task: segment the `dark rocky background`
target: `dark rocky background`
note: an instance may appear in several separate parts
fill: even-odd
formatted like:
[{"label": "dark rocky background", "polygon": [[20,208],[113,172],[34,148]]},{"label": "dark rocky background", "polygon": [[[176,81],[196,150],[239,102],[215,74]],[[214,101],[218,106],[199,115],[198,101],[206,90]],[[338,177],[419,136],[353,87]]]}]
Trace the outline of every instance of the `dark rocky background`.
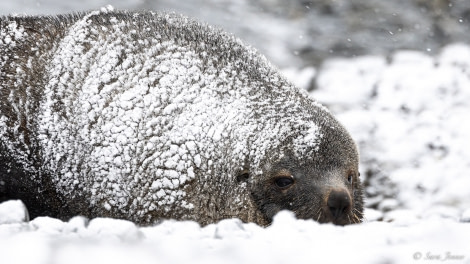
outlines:
[{"label": "dark rocky background", "polygon": [[0,14],[51,14],[94,9],[110,4],[117,9],[142,10],[163,10],[180,12],[226,29],[257,48],[279,67],[292,67],[319,66],[324,59],[332,57],[352,57],[366,54],[371,55],[391,55],[395,50],[412,49],[434,54],[448,43],[461,42],[468,43],[470,39],[470,0],[396,0],[392,1],[374,0],[247,0],[194,0],[188,1],[154,0],[77,1],[49,0],[25,0],[21,6],[16,1],[2,0],[0,4]]}]

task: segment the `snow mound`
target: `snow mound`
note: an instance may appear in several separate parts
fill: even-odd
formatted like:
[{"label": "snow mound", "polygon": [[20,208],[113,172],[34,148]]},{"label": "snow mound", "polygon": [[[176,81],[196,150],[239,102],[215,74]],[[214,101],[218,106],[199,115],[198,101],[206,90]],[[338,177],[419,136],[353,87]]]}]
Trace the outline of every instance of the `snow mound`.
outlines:
[{"label": "snow mound", "polygon": [[[271,226],[263,228],[253,224],[245,224],[236,219],[225,220],[202,228],[194,222],[166,221],[152,227],[138,228],[131,222],[115,219],[97,218],[88,222],[83,218],[77,217],[65,222],[50,218],[41,217],[28,222],[0,224],[0,253],[2,257],[2,263],[109,263],[222,263],[313,263],[351,262],[358,263],[410,263],[414,261],[435,258],[451,260],[457,263],[470,263],[469,249],[470,241],[470,225],[447,219],[435,219],[413,223],[404,221],[395,223],[373,222],[343,227],[326,224],[319,224],[311,220],[297,220],[292,213],[284,211],[277,214]],[[0,207],[1,211],[11,205],[3,203]],[[341,254],[333,254],[337,249],[341,249]],[[22,208],[21,204],[15,203],[18,210]]]},{"label": "snow mound", "polygon": [[19,200],[10,200],[12,201],[8,201],[1,203],[0,210],[0,224],[7,224],[18,223],[29,220],[29,217],[27,209],[23,202]]}]

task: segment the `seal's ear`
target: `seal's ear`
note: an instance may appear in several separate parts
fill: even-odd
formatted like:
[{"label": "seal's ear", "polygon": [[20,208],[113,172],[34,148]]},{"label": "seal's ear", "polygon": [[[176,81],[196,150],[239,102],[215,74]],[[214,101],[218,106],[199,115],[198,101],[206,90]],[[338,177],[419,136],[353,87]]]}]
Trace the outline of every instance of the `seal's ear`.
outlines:
[{"label": "seal's ear", "polygon": [[237,175],[236,179],[238,183],[246,182],[249,178],[250,176],[249,170],[245,169],[241,170],[237,173]]}]

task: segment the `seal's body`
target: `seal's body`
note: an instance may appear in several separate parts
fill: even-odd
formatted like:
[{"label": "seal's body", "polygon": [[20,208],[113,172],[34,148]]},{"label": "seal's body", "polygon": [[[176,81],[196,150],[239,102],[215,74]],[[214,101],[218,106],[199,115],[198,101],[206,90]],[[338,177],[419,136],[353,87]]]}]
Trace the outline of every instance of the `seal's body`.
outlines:
[{"label": "seal's body", "polygon": [[64,219],[77,215],[92,217],[104,216],[128,219],[141,224],[150,224],[165,218],[197,221],[206,224],[233,217],[263,225],[268,224],[277,212],[284,209],[293,211],[297,217],[338,224],[357,223],[362,219],[362,190],[358,173],[358,155],[356,147],[348,133],[324,108],[285,80],[264,58],[232,36],[175,14],[133,13],[104,11],[49,17],[2,17],[0,23],[0,200],[23,199],[32,216],[47,215]]}]

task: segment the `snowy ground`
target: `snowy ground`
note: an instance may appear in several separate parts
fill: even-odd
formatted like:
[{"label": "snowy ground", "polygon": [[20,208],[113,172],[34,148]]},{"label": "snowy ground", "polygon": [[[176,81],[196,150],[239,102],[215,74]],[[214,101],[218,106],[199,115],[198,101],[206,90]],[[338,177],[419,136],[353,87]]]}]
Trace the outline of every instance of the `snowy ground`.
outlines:
[{"label": "snowy ground", "polygon": [[317,68],[289,68],[282,71],[303,89],[313,89],[312,95],[330,108],[346,126],[358,143],[361,153],[361,174],[366,186],[366,222],[359,225],[341,227],[294,219],[287,211],[278,215],[272,226],[265,229],[252,224],[243,224],[236,220],[226,220],[214,225],[199,227],[196,223],[167,221],[153,227],[140,228],[130,222],[112,219],[87,220],[78,216],[67,222],[49,218],[37,218],[28,222],[21,202],[7,202],[0,205],[0,263],[58,263],[258,263],[465,263],[470,264],[470,142],[470,46],[456,44],[445,47],[436,57],[412,51],[398,52],[389,57],[365,56],[352,59],[330,59]]},{"label": "snowy ground", "polygon": [[238,219],[228,220],[201,228],[197,223],[167,221],[153,227],[139,228],[130,222],[112,219],[96,219],[89,221],[80,217],[64,222],[49,218],[37,218],[27,222],[21,202],[7,202],[0,205],[0,255],[3,263],[200,263],[336,263],[432,263],[444,261],[451,263],[470,263],[470,161],[468,152],[470,129],[467,116],[470,110],[470,46],[453,45],[445,48],[439,56],[433,57],[414,52],[400,52],[388,59],[377,57],[362,57],[354,59],[328,61],[319,69],[288,70],[284,72],[301,86],[307,86],[314,77],[316,85],[313,95],[332,109],[349,129],[359,144],[362,154],[362,174],[366,183],[368,196],[365,224],[341,227],[294,219],[289,212],[279,213],[271,227],[262,228],[253,224],[242,224]]},{"label": "snowy ground", "polygon": [[[262,228],[253,224],[242,224],[237,220],[228,220],[201,228],[194,222],[165,222],[152,228],[138,228],[129,222],[111,219],[95,219],[88,223],[82,218],[74,218],[66,223],[50,218],[38,218],[28,223],[16,223],[0,225],[0,251],[3,263],[111,263],[115,264],[122,263],[420,263],[436,263],[446,259],[448,263],[469,263],[470,223],[459,223],[449,219],[429,219],[422,221],[399,223],[372,222],[342,228],[329,225],[321,225],[311,221],[302,221],[294,219],[289,213],[283,212],[276,217],[273,225],[267,228]],[[8,203],[1,206],[7,207]]]}]

